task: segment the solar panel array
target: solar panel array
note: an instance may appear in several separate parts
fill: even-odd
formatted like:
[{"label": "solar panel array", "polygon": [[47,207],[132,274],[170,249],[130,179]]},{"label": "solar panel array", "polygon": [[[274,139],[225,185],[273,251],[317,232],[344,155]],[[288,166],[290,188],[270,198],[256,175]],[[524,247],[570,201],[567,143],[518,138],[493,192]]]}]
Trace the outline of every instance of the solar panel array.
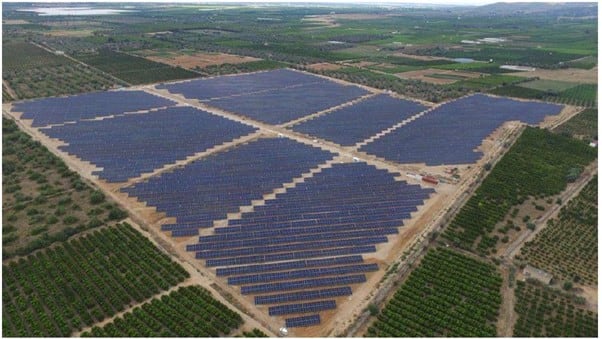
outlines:
[{"label": "solar panel array", "polygon": [[548,115],[558,114],[562,109],[561,105],[543,103],[539,102],[526,102],[503,98],[498,98],[477,94],[442,105],[418,119],[362,147],[361,150],[399,163],[425,163],[431,166],[447,164],[462,164],[473,163],[482,157],[482,153],[474,151],[482,142],[485,138],[506,121],[517,120],[531,124],[539,123]]},{"label": "solar panel array", "polygon": [[239,206],[251,204],[251,200],[262,198],[262,195],[270,192],[333,157],[332,153],[284,138],[266,138],[257,140],[225,151],[213,154],[188,164],[171,172],[162,174],[140,183],[121,189],[126,193],[157,208],[157,210],[177,219],[176,223],[169,226],[169,230],[173,231],[186,229],[193,230],[203,227],[211,227],[213,220],[226,218],[227,213],[238,211]]},{"label": "solar panel array", "polygon": [[287,69],[278,69],[263,72],[226,76],[188,80],[183,82],[162,84],[155,86],[159,89],[165,89],[172,93],[180,94],[189,99],[195,99],[203,101],[220,98],[244,94],[253,93],[317,82],[325,79],[316,76]]},{"label": "solar panel array", "polygon": [[202,111],[192,107],[171,107],[141,114],[123,115],[101,120],[87,120],[76,123],[40,129],[48,136],[62,140],[69,144],[59,148],[82,159],[90,162],[103,169],[94,173],[110,182],[122,182],[146,172],[151,172],[156,169],[212,147],[250,133],[256,130],[255,128]]},{"label": "solar panel array", "polygon": [[292,318],[286,319],[285,323],[286,325],[285,326],[290,328],[297,327],[305,327],[319,325],[320,323],[320,316],[316,314],[316,315],[303,316],[299,317]]},{"label": "solar panel array", "polygon": [[[241,286],[241,294],[253,295],[257,305],[279,304],[268,308],[271,315],[281,315],[299,312],[318,312],[335,306],[333,298],[348,296],[352,293],[349,285],[366,282],[365,274],[379,269],[377,263],[364,263],[361,253],[375,251],[375,244],[388,242],[387,235],[398,234],[398,228],[434,190],[396,180],[389,172],[364,163],[334,164],[284,192],[276,195],[275,199],[265,201],[264,205],[255,206],[253,211],[242,213],[240,219],[229,220],[228,225],[214,228],[214,234],[200,236],[198,243],[187,245],[187,250],[196,252],[196,257],[205,260],[208,267],[216,267],[216,274],[227,278],[228,284]],[[306,302],[321,299],[330,299],[323,302]],[[306,305],[319,305],[315,309]]]},{"label": "solar panel array", "polygon": [[369,138],[374,135],[428,108],[427,107],[411,101],[394,98],[388,95],[380,94],[349,106],[344,107],[329,113],[304,122],[293,127],[295,131],[319,137],[339,144],[345,146],[350,146]]},{"label": "solar panel array", "polygon": [[259,93],[254,93],[213,100],[207,103],[212,106],[270,124],[280,124],[339,105],[367,94],[366,90],[356,86],[347,86],[327,80],[320,81],[292,87],[276,89]]},{"label": "solar panel array", "polygon": [[61,124],[67,122],[125,113],[176,105],[173,101],[156,96],[143,91],[135,90],[131,91],[114,91],[89,93],[64,97],[59,97],[47,98],[18,102],[13,104],[13,111],[23,112],[22,119],[33,119],[32,126],[37,127],[45,126],[53,124]]}]

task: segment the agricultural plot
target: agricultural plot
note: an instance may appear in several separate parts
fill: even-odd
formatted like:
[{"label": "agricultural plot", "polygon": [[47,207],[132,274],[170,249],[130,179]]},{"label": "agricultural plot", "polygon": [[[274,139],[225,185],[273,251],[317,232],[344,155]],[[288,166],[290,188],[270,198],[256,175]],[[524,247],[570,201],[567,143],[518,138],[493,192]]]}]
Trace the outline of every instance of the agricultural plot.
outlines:
[{"label": "agricultural plot", "polygon": [[377,133],[398,123],[427,108],[417,103],[400,99],[396,99],[386,95],[378,95],[350,106],[345,107],[294,126],[293,130],[313,136],[316,136],[346,146],[350,146],[369,138]]},{"label": "agricultural plot", "polygon": [[528,127],[517,141],[491,171],[474,194],[451,222],[448,228],[442,236],[461,248],[473,250],[486,254],[493,250],[498,240],[498,235],[491,236],[496,224],[502,220],[513,206],[520,205],[529,197],[545,197],[560,193],[566,186],[567,181],[566,177],[573,168],[583,167],[596,159],[596,150],[577,140],[540,129]]},{"label": "agricultural plot", "polygon": [[498,95],[529,99],[536,99],[565,104],[586,107],[596,107],[597,103],[597,85],[589,84],[581,84],[556,92],[543,90],[539,90],[534,88],[527,88],[515,85],[502,87],[491,90],[490,93]]},{"label": "agricultural plot", "polygon": [[53,96],[103,90],[124,84],[103,73],[75,62],[63,56],[53,54],[32,44],[23,42],[10,42],[3,45],[3,78],[14,91],[18,99],[24,99]]},{"label": "agricultural plot", "polygon": [[158,89],[165,89],[174,94],[180,94],[189,99],[195,99],[203,101],[220,98],[265,91],[299,85],[318,82],[323,80],[322,78],[286,69],[279,69],[277,70],[247,74],[209,78],[203,79],[204,78],[174,83],[160,84],[155,87]]},{"label": "agricultural plot", "polygon": [[598,333],[597,314],[583,309],[575,302],[575,297],[543,285],[539,282],[531,281],[523,282],[518,280],[515,292],[516,299],[515,310],[518,315],[513,334],[514,337],[597,337]]},{"label": "agricultural plot", "polygon": [[227,213],[238,211],[238,206],[250,204],[252,199],[257,199],[315,167],[333,157],[332,153],[283,138],[273,138],[271,139],[260,139],[229,150],[211,155],[168,173],[161,174],[146,181],[123,188],[122,191],[137,199],[157,208],[157,210],[177,219],[176,223],[161,226],[164,231],[172,231],[172,235],[188,236],[197,234],[200,227],[212,227],[213,220],[226,218]]},{"label": "agricultural plot", "polygon": [[66,337],[73,333],[113,315],[123,310],[134,302],[140,302],[179,283],[188,277],[188,273],[180,266],[172,262],[170,258],[158,250],[151,242],[126,223],[103,229],[40,252],[26,258],[3,265],[3,301],[2,305],[3,317],[3,335],[8,337],[15,336],[41,337],[58,336]]},{"label": "agricultural plot", "polygon": [[539,233],[533,241],[527,243],[522,247],[520,258],[534,266],[553,274],[554,278],[592,285],[597,285],[597,250],[598,238],[597,234],[598,206],[597,196],[598,192],[597,177],[594,177],[582,191],[561,210],[557,218],[550,220],[545,228]]},{"label": "agricultural plot", "polygon": [[32,127],[38,127],[77,121],[84,119],[89,119],[145,110],[175,105],[173,101],[169,100],[141,91],[133,90],[135,91],[114,91],[90,93],[72,96],[56,98],[48,98],[36,100],[16,102],[11,110],[22,113],[21,119],[32,119]]},{"label": "agricultural plot", "polygon": [[415,269],[378,316],[378,318],[367,331],[366,336],[373,337],[491,337],[496,335],[495,324],[501,302],[500,288],[503,280],[493,265],[481,262],[453,251],[439,248],[431,251],[423,258],[420,266]]},{"label": "agricultural plot", "polygon": [[586,109],[552,130],[557,133],[569,135],[587,142],[594,140],[598,140],[598,109]]},{"label": "agricultural plot", "polygon": [[344,103],[358,98],[369,93],[365,90],[359,87],[351,85],[346,86],[327,80],[321,80],[315,83],[304,84],[292,87],[267,91],[259,93],[246,94],[238,96],[212,100],[207,104],[218,108],[260,121],[272,124],[282,124]]},{"label": "agricultural plot", "polygon": [[539,80],[534,80],[522,83],[517,86],[521,86],[520,87],[533,89],[541,91],[556,93],[560,92],[578,85],[578,83],[574,83],[562,81],[558,81],[538,79]]},{"label": "agricultural plot", "polygon": [[[397,181],[385,170],[379,170],[364,163],[347,164],[335,164],[303,182],[259,206],[255,207],[253,212],[243,213],[241,219],[230,220],[228,226],[214,228],[214,234],[200,237],[197,244],[187,245],[187,250],[196,252],[196,258],[203,259],[208,267],[217,267],[216,275],[227,277],[228,284],[241,286],[241,294],[253,294],[257,305],[278,304],[267,308],[271,316],[301,313],[313,313],[336,308],[335,299],[314,301],[350,295],[352,290],[348,287],[334,287],[367,281],[363,273],[379,270],[378,264],[364,264],[361,256],[352,254],[375,252],[377,244],[387,242],[389,235],[397,234],[399,228],[434,190]],[[327,289],[294,292],[318,287]]]},{"label": "agricultural plot", "polygon": [[70,171],[64,162],[26,134],[19,130],[14,121],[3,118],[2,124],[3,140],[2,155],[3,211],[2,216],[3,260],[16,255],[26,255],[35,250],[46,247],[57,241],[62,241],[84,230],[114,223],[128,215],[114,204],[105,200],[104,195],[83,182],[77,173]]},{"label": "agricultural plot", "polygon": [[360,150],[400,163],[425,163],[430,166],[449,164],[461,164],[474,163],[481,157],[482,153],[475,150],[487,136],[506,121],[517,120],[530,124],[536,124],[543,120],[545,116],[559,114],[562,106],[535,102],[522,102],[504,98],[495,98],[483,95],[477,94],[442,105],[409,124],[401,127],[386,135],[364,146]]},{"label": "agricultural plot", "polygon": [[198,73],[192,72],[185,69],[151,61],[144,58],[113,51],[106,49],[102,49],[93,54],[80,54],[76,55],[77,59],[87,64],[99,69],[133,85],[143,84],[198,77]]},{"label": "agricultural plot", "polygon": [[171,107],[142,114],[123,115],[103,120],[81,121],[76,124],[68,124],[40,130],[52,138],[59,139],[69,144],[58,148],[103,168],[94,174],[110,182],[122,182],[145,173],[151,172],[156,169],[212,147],[255,131],[253,127],[245,125],[190,107]]},{"label": "agricultural plot", "polygon": [[81,337],[225,337],[242,324],[243,320],[239,314],[231,310],[211,296],[210,292],[199,286],[181,287],[167,295],[138,307],[102,327],[95,326],[90,331],[83,333]]}]

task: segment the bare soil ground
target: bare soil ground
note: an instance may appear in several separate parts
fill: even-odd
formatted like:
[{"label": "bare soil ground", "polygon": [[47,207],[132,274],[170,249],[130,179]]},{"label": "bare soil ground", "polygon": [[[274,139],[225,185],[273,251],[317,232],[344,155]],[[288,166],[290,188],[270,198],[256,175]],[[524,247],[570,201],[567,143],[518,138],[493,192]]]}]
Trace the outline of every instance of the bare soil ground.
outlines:
[{"label": "bare soil ground", "polygon": [[431,56],[427,56],[411,54],[401,53],[403,52],[396,52],[398,53],[394,53],[391,55],[395,56],[425,61],[440,60],[451,60],[450,58]]},{"label": "bare soil ground", "polygon": [[148,54],[146,50],[141,53],[146,55],[145,57],[150,60],[162,63],[189,69],[200,68],[204,68],[208,66],[226,64],[236,64],[261,60],[258,58],[221,53],[206,53],[200,52],[193,54],[178,54],[174,52],[164,53],[160,55]]},{"label": "bare soil ground", "polygon": [[89,29],[82,29],[66,30],[62,29],[64,30],[56,30],[44,31],[43,34],[45,35],[57,37],[85,37],[92,36],[94,31],[95,30]]},{"label": "bare soil ground", "polygon": [[17,19],[13,20],[3,20],[2,23],[6,25],[20,25],[29,24],[30,22],[25,20]]},{"label": "bare soil ground", "polygon": [[316,71],[325,70],[337,70],[341,68],[343,66],[336,64],[329,63],[323,62],[325,63],[317,63],[308,65],[307,67],[313,70],[318,70]]},{"label": "bare soil ground", "polygon": [[[425,69],[423,70],[419,70],[399,73],[395,74],[400,77],[400,78],[418,80],[434,84],[451,84],[461,80],[460,78],[477,78],[481,75],[480,73],[463,71],[444,70],[434,69]],[[448,75],[451,77],[458,77],[460,79],[443,78],[439,78],[432,76],[437,74],[444,75]]]},{"label": "bare soil ground", "polygon": [[508,73],[508,75],[531,78],[532,77],[538,77],[542,79],[561,81],[575,82],[591,84],[597,84],[598,78],[598,68],[597,66],[590,70],[572,68],[552,70],[540,69],[530,72],[524,72]]}]

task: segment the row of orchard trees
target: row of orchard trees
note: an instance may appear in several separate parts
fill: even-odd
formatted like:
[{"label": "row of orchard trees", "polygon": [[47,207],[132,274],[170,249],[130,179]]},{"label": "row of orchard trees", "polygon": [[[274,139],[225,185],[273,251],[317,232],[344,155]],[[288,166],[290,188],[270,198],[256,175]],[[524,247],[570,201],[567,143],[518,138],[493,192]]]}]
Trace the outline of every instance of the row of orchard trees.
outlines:
[{"label": "row of orchard trees", "polygon": [[368,329],[367,336],[403,337],[420,336],[446,336],[487,337],[496,335],[495,323],[501,301],[500,291],[502,280],[494,266],[447,249],[436,249],[430,251],[424,258],[419,267],[415,269],[378,316],[377,321]]},{"label": "row of orchard trees", "polygon": [[41,251],[3,266],[3,336],[68,336],[72,333],[113,315],[134,303],[142,301],[185,280],[188,276],[187,272],[158,249],[147,239],[124,222],[116,226],[102,229],[67,242],[59,246]]},{"label": "row of orchard trees", "polygon": [[470,250],[476,249],[480,253],[487,254],[497,244],[497,237],[491,235],[497,223],[501,221],[513,206],[521,204],[529,197],[544,197],[560,193],[566,186],[566,176],[572,168],[585,166],[593,161],[596,157],[596,150],[581,142],[566,136],[558,135],[542,129],[528,127],[504,157],[499,161],[474,194],[451,222],[449,227],[443,236],[459,247]]},{"label": "row of orchard trees", "polygon": [[81,336],[104,337],[212,337],[225,336],[244,322],[239,314],[229,309],[225,305],[214,299],[208,291],[198,286],[184,287],[136,308],[103,327],[93,327],[91,331],[86,332]]}]

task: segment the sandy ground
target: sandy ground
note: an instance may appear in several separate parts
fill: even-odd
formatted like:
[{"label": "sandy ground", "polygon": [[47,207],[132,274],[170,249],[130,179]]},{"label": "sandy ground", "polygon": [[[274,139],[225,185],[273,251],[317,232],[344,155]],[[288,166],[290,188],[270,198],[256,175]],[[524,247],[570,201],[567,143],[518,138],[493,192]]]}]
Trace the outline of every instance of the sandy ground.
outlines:
[{"label": "sandy ground", "polygon": [[94,31],[95,30],[87,29],[78,29],[76,30],[57,30],[43,31],[44,36],[45,35],[57,37],[85,37],[92,36]]},{"label": "sandy ground", "polygon": [[481,73],[462,71],[445,70],[433,69],[425,69],[423,70],[419,70],[399,73],[395,74],[401,78],[407,79],[418,80],[429,83],[438,84],[452,84],[462,79],[451,79],[439,78],[431,77],[430,75],[438,74],[442,74],[462,77],[465,78],[476,78],[480,77]]},{"label": "sandy ground", "polygon": [[13,89],[10,86],[7,81],[3,79],[2,82],[3,85],[6,91],[13,99],[17,99],[17,96]]},{"label": "sandy ground", "polygon": [[576,82],[591,84],[597,84],[598,78],[598,68],[597,66],[590,70],[570,68],[566,69],[551,70],[539,69],[529,72],[525,72],[507,73],[507,75],[517,76],[530,78],[533,77],[538,77],[541,79]]},{"label": "sandy ground", "polygon": [[[397,261],[402,261],[402,255],[411,248],[418,252],[423,244],[428,243],[428,235],[430,231],[440,228],[445,222],[445,213],[466,196],[464,192],[473,186],[473,182],[482,176],[482,165],[501,154],[503,141],[516,135],[519,126],[508,122],[479,147],[485,151],[485,155],[477,164],[453,167],[460,167],[461,180],[455,184],[440,184],[435,187],[436,191],[412,216],[411,220],[406,220],[398,235],[390,237],[390,242],[377,246],[378,252],[364,256],[367,261],[380,263],[381,270],[367,275],[368,283],[353,286],[354,293],[351,298],[338,298],[336,311],[322,313],[322,325],[314,327],[291,329],[290,336],[314,336],[343,335],[379,291],[387,267]],[[30,126],[30,121],[19,120],[20,113],[11,111],[11,105],[6,103],[3,107],[4,112],[16,118],[18,123],[23,129],[45,145],[54,153],[64,159],[69,166],[97,185],[130,212],[131,219],[139,226],[140,230],[191,272],[199,284],[205,286],[221,300],[256,320],[247,322],[275,335],[283,323],[283,319],[268,316],[267,309],[255,306],[251,297],[241,295],[238,288],[228,285],[224,279],[215,277],[214,270],[205,268],[202,261],[194,258],[194,253],[185,251],[185,244],[196,242],[197,237],[175,239],[165,232],[160,231],[160,225],[173,220],[119,191],[121,187],[171,169],[206,155],[201,152],[177,164],[168,165],[152,173],[131,180],[125,184],[109,184],[91,175],[96,168],[92,165],[58,150],[59,142],[46,136]],[[434,187],[424,182],[411,182],[405,175],[407,171],[419,173],[445,175],[445,166],[427,167],[422,164],[401,165],[356,151],[359,146],[343,147],[321,140],[315,140],[301,134],[293,132],[281,126],[273,126],[250,120],[232,113],[212,108],[196,100],[189,100],[162,90],[158,90],[151,85],[133,87],[175,100],[181,104],[192,105],[218,115],[256,127],[261,130],[250,138],[281,135],[303,143],[341,154],[332,162],[350,162],[354,156],[379,168],[387,169],[400,180],[404,180],[427,187]],[[277,192],[289,188],[331,164],[327,163],[282,186]],[[249,210],[262,201],[254,201],[251,206],[241,207],[240,211]],[[264,199],[273,198],[273,193],[265,195]],[[237,140],[231,144],[245,143],[245,140]],[[233,213],[230,218],[240,217],[239,213]],[[370,89],[371,93],[381,93],[377,90]],[[202,231],[208,234],[212,233],[211,229]],[[343,81],[333,80],[343,84],[349,84]]]},{"label": "sandy ground", "polygon": [[6,25],[21,25],[27,24],[31,23],[25,20],[17,19],[15,20],[3,20],[2,23]]},{"label": "sandy ground", "polygon": [[319,63],[311,64],[307,66],[310,69],[319,71],[322,70],[337,70],[341,68],[343,66],[336,64],[329,63],[323,62],[325,63]]},{"label": "sandy ground", "polygon": [[169,53],[169,56],[150,55],[146,55],[145,58],[162,63],[189,69],[193,69],[197,67],[204,68],[208,66],[226,64],[236,64],[261,60],[258,58],[221,53],[206,53],[199,52],[190,55],[184,54]]}]

